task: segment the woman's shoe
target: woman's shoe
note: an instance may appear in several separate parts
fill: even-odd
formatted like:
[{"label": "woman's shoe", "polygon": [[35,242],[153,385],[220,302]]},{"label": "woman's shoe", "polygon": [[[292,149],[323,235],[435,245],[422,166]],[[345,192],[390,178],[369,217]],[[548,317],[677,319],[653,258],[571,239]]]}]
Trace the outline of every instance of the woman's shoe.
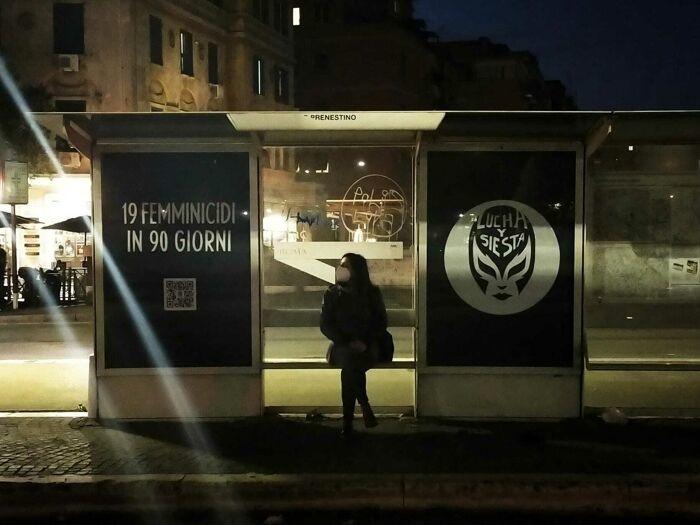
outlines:
[{"label": "woman's shoe", "polygon": [[378,422],[372,410],[370,405],[368,403],[361,406],[364,424],[366,428],[372,428],[377,426]]},{"label": "woman's shoe", "polygon": [[354,433],[352,420],[348,421],[347,420],[343,422],[343,426],[341,431],[341,435],[345,438],[349,438],[353,436]]}]

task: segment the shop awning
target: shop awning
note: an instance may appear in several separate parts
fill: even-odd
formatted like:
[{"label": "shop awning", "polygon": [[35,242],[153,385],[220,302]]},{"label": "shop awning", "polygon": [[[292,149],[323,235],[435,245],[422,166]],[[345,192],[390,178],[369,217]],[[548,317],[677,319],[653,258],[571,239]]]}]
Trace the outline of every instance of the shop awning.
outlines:
[{"label": "shop awning", "polygon": [[48,229],[59,230],[77,233],[92,233],[92,218],[88,215],[84,215],[82,216],[73,217],[63,221],[42,227],[42,229]]},{"label": "shop awning", "polygon": [[[0,211],[0,228],[10,228],[12,223],[12,216],[10,212]],[[38,220],[21,216],[22,215],[15,215],[16,220],[16,224],[19,226],[33,224],[39,224],[40,222]]]}]

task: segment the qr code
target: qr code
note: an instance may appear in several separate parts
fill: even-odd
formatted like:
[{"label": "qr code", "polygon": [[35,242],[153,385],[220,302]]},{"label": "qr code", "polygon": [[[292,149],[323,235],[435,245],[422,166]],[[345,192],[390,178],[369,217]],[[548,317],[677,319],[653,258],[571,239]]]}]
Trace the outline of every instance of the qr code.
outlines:
[{"label": "qr code", "polygon": [[196,279],[192,278],[167,278],[163,280],[164,296],[164,309],[167,311],[191,311],[197,309],[196,294]]}]

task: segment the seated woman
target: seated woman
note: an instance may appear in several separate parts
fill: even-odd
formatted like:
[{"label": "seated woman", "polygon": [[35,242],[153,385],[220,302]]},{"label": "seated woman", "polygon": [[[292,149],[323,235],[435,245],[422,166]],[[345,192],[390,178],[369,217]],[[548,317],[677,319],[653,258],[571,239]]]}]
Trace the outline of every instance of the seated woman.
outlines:
[{"label": "seated woman", "polygon": [[330,366],[341,366],[341,379],[343,414],[343,435],[347,436],[351,435],[356,400],[361,406],[365,427],[375,427],[377,423],[369,402],[366,389],[366,372],[377,363],[379,346],[379,341],[387,328],[387,315],[380,289],[371,282],[366,259],[359,254],[347,253],[341,260],[336,272],[336,284],[329,287],[324,296],[321,318],[321,332],[333,342],[329,347],[327,358]]}]

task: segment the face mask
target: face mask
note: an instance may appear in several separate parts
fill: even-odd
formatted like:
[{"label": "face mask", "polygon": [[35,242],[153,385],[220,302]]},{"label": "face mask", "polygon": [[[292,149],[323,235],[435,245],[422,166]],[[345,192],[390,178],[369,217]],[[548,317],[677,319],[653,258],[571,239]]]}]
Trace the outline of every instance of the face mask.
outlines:
[{"label": "face mask", "polygon": [[340,266],[336,268],[336,282],[339,283],[345,283],[349,281],[351,277],[350,270],[344,267]]}]

